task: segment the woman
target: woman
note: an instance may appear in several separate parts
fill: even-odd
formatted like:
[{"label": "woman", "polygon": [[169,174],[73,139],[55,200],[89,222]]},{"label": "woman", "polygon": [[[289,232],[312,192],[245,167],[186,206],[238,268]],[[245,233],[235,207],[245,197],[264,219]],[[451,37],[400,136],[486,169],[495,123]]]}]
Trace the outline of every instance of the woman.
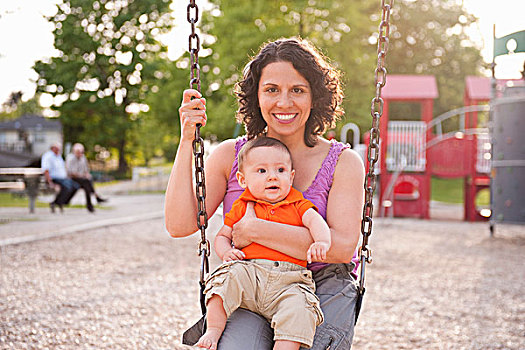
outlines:
[{"label": "woman", "polygon": [[[351,347],[353,333],[356,286],[351,273],[355,265],[351,260],[358,242],[364,194],[364,168],[360,157],[341,143],[328,141],[321,137],[326,129],[333,126],[341,113],[342,92],[338,73],[314,47],[305,41],[291,38],[267,43],[244,70],[244,75],[236,90],[239,101],[238,119],[246,126],[247,137],[222,142],[206,161],[206,207],[210,217],[224,200],[224,212],[228,212],[233,202],[242,192],[236,181],[237,153],[247,140],[262,134],[279,139],[290,149],[296,174],[292,185],[316,205],[330,227],[332,238],[332,245],[327,255],[328,264],[315,263],[310,265],[326,321],[317,328],[313,349],[347,349]],[[197,206],[192,181],[192,144],[196,124],[206,125],[205,101],[199,92],[190,89],[185,91],[179,112],[181,125],[181,138],[166,192],[165,213],[167,231],[174,237],[185,237],[196,231]],[[251,208],[233,228],[233,242],[238,249],[255,242],[300,259],[305,259],[307,250],[313,240],[305,227],[290,226],[258,219]],[[218,349],[272,349],[273,335],[270,325],[264,318],[240,308],[229,318]]]}]

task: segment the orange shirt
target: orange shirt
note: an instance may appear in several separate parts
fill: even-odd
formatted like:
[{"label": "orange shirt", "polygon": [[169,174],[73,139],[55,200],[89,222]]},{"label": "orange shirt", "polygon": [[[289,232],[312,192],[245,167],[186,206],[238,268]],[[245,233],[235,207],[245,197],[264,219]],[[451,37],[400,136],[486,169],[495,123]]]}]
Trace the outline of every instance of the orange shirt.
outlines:
[{"label": "orange shirt", "polygon": [[[232,209],[225,215],[224,224],[231,227],[244,216],[248,202],[255,202],[254,208],[257,217],[266,220],[286,224],[297,226],[303,226],[302,219],[303,214],[310,208],[317,209],[313,203],[303,197],[302,193],[293,188],[284,200],[275,204],[255,199],[247,188],[233,204]],[[246,254],[246,259],[266,259],[274,261],[284,261],[291,262],[306,267],[306,261],[297,259],[285,254],[256,243],[252,243],[241,250]]]}]

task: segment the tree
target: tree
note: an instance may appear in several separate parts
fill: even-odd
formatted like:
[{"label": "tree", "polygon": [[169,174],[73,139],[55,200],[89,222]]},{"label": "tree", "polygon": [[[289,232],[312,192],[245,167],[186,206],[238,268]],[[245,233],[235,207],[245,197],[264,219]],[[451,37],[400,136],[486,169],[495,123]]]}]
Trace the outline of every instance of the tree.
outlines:
[{"label": "tree", "polygon": [[2,105],[3,109],[9,112],[16,110],[18,105],[22,100],[23,92],[21,91],[17,91],[11,93],[8,98]]},{"label": "tree", "polygon": [[171,27],[171,19],[168,0],[66,0],[57,6],[57,14],[47,19],[54,24],[55,47],[59,55],[48,60],[37,62],[34,67],[39,76],[37,84],[37,91],[52,94],[57,102],[52,108],[60,112],[60,119],[64,127],[65,139],[75,142],[79,141],[91,147],[97,144],[118,150],[120,172],[126,172],[128,164],[126,155],[133,136],[133,124],[139,120],[138,111],[146,109],[144,102],[152,87],[151,83],[156,75],[160,74],[156,69],[158,65],[150,63],[156,59],[166,59],[166,49],[157,39],[159,35],[168,31]]},{"label": "tree", "polygon": [[142,153],[145,162],[154,155],[161,155],[170,160],[174,159],[176,151],[176,146],[179,141],[180,129],[180,125],[178,117],[178,108],[182,99],[182,93],[189,85],[189,70],[181,68],[180,64],[163,61],[158,61],[157,75],[154,81],[148,82],[152,87],[145,102],[149,107],[148,112],[140,113],[140,124],[136,124],[136,148]]},{"label": "tree", "polygon": [[344,121],[353,121],[363,125],[368,125],[370,100],[373,92],[373,77],[375,46],[368,41],[374,30],[377,30],[377,22],[370,19],[373,14],[378,12],[378,5],[365,0],[356,0],[351,2],[303,0],[295,0],[275,2],[262,2],[254,0],[233,3],[214,0],[210,2],[216,7],[204,14],[202,28],[206,34],[203,46],[212,53],[203,59],[205,72],[203,79],[204,93],[208,100],[209,122],[204,132],[215,134],[221,139],[233,136],[235,128],[234,114],[237,106],[233,91],[234,84],[239,80],[243,67],[264,42],[282,37],[298,36],[310,40],[326,54],[343,73],[346,98],[343,106],[347,112]]},{"label": "tree", "polygon": [[[416,1],[402,0],[397,2],[392,12],[391,41],[387,63],[389,73],[400,74],[418,74],[435,75],[438,83],[439,96],[434,107],[436,116],[446,111],[463,106],[463,94],[465,75],[479,75],[484,67],[479,48],[474,46],[464,30],[478,20],[464,10],[461,4],[454,0],[420,0]],[[403,113],[403,106],[398,106],[397,111]],[[393,104],[392,114],[396,114],[396,108]]]},{"label": "tree", "polygon": [[[233,117],[236,109],[236,102],[232,92],[234,84],[240,77],[242,68],[263,42],[275,38],[299,35],[310,40],[329,56],[344,75],[346,97],[343,104],[347,116],[339,126],[348,121],[356,122],[363,130],[371,126],[370,102],[374,94],[374,73],[377,57],[377,34],[381,13],[379,1],[354,0],[345,2],[337,1],[293,0],[274,2],[264,2],[253,0],[238,2],[211,0],[213,8],[204,14],[201,28],[209,36],[204,36],[203,46],[211,51],[209,56],[201,58],[203,87],[205,96],[208,100],[209,122],[204,132],[215,134],[221,139],[232,136],[235,126]],[[483,65],[479,48],[473,46],[463,30],[477,20],[468,14],[456,0],[400,0],[395,2],[391,18],[391,30],[389,50],[386,62],[388,73],[403,74],[435,74],[438,80],[440,96],[436,104],[436,113],[460,106],[464,79],[464,75],[479,74]],[[189,60],[184,56],[180,61]]]},{"label": "tree", "polygon": [[38,102],[38,95],[36,95],[32,98],[27,101],[22,101],[23,91],[17,91],[11,93],[7,100],[2,104],[3,110],[0,114],[0,119],[15,119],[23,115],[30,114],[37,115],[41,115],[43,111]]}]

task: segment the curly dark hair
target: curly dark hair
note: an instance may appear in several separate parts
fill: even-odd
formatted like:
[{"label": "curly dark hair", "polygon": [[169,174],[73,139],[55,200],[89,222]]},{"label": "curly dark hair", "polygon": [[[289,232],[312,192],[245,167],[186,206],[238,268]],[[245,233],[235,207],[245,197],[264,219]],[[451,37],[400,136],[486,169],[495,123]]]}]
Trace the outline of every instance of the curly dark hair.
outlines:
[{"label": "curly dark hair", "polygon": [[235,92],[238,98],[239,106],[237,113],[237,120],[245,125],[246,130],[249,140],[265,131],[267,125],[263,118],[259,107],[258,92],[259,83],[262,71],[268,64],[276,62],[290,62],[299,73],[309,82],[312,93],[312,110],[306,124],[304,139],[306,145],[313,147],[318,141],[317,136],[322,134],[329,128],[335,127],[335,123],[343,113],[341,106],[343,96],[342,85],[339,71],[330,64],[325,56],[321,53],[308,41],[296,38],[282,39],[264,44],[257,55],[245,66],[242,80],[236,84]]}]

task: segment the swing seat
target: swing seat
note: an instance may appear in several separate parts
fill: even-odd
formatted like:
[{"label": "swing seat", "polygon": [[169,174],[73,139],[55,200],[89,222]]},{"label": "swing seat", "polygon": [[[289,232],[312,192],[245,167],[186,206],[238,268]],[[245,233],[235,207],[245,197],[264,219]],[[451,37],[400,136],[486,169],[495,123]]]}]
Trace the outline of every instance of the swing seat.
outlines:
[{"label": "swing seat", "polygon": [[185,345],[188,345],[192,346],[196,344],[200,338],[205,332],[207,327],[206,320],[206,315],[203,315],[197,322],[183,333],[182,343]]}]

